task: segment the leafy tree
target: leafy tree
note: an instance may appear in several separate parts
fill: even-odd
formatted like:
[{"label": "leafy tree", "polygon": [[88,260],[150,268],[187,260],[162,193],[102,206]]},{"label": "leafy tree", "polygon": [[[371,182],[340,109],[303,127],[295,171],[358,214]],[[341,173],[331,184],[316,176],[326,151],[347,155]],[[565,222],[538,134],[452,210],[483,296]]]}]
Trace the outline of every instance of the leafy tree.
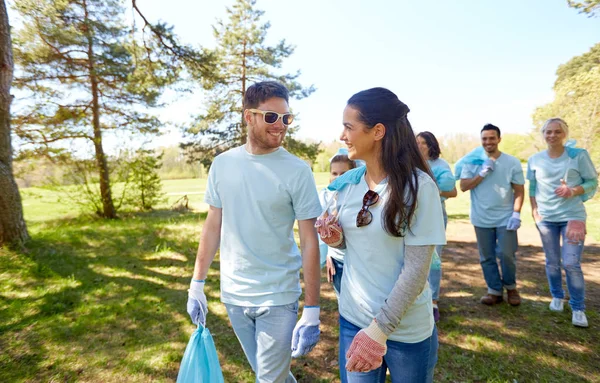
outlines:
[{"label": "leafy tree", "polygon": [[16,33],[15,58],[19,68],[19,75],[14,84],[28,95],[15,121],[15,131],[22,141],[38,152],[52,156],[65,151],[57,143],[73,140],[92,148],[99,177],[99,190],[102,207],[97,214],[109,218],[116,217],[103,138],[110,131],[126,131],[136,134],[157,134],[161,124],[157,118],[141,111],[145,107],[157,106],[162,89],[177,80],[181,68],[174,66],[170,58],[160,54],[165,48],[163,42],[154,33],[140,41],[123,20],[124,9],[120,0],[17,0],[14,5],[23,19],[23,28]]},{"label": "leafy tree", "polygon": [[573,8],[578,9],[580,13],[585,13],[591,16],[595,14],[600,11],[600,0],[587,0],[579,1],[567,0],[568,5]]},{"label": "leafy tree", "polygon": [[[227,8],[228,22],[219,21],[213,29],[217,45],[216,49],[218,78],[214,81],[205,78],[202,85],[209,90],[206,99],[206,112],[197,117],[194,124],[186,130],[186,137],[190,140],[182,145],[191,160],[199,160],[205,165],[209,165],[217,154],[246,142],[247,134],[245,125],[243,121],[242,104],[246,88],[254,82],[269,80],[275,80],[285,84],[293,98],[300,99],[308,96],[315,91],[314,86],[304,87],[296,81],[301,71],[291,74],[277,74],[272,70],[280,68],[283,60],[293,54],[295,48],[284,40],[273,46],[264,45],[270,23],[261,24],[260,18],[265,13],[254,8],[256,0],[237,0],[232,8]],[[300,142],[293,137],[298,127],[290,128],[284,145],[295,154],[313,161],[318,153],[318,143],[308,144]]]},{"label": "leafy tree", "polygon": [[18,246],[23,244],[29,237],[26,225],[23,216],[21,197],[13,175],[13,154],[11,140],[11,114],[10,109],[12,98],[10,91],[13,78],[13,63],[11,34],[5,1],[0,1],[0,246],[5,244]]},{"label": "leafy tree", "polygon": [[564,64],[559,66],[557,73],[557,79],[554,85],[555,98],[552,102],[537,108],[533,115],[534,124],[539,138],[539,128],[548,118],[561,117],[569,124],[570,137],[578,140],[578,144],[588,150],[596,164],[600,158],[600,149],[597,144],[600,143],[600,42],[582,55],[574,57]]},{"label": "leafy tree", "polygon": [[590,152],[595,163],[600,160],[600,111],[600,65],[588,71],[583,71],[561,82],[555,86],[555,99],[547,105],[537,108],[533,116],[536,126],[541,127],[544,121],[553,117],[562,117],[569,125],[570,137],[577,139],[580,146],[585,148]]},{"label": "leafy tree", "polygon": [[579,56],[575,56],[566,63],[559,66],[556,73],[557,74],[557,78],[555,82],[555,86],[558,86],[561,82],[570,78],[580,73],[588,71],[595,67],[600,66],[600,43],[597,43],[587,52]]},{"label": "leafy tree", "polygon": [[152,150],[144,149],[139,149],[127,163],[126,167],[127,171],[127,184],[129,188],[125,193],[126,196],[125,203],[136,208],[143,210],[151,210],[157,204],[164,200],[164,194],[162,191],[162,183],[157,171],[161,168],[161,162],[163,154],[156,156]]}]

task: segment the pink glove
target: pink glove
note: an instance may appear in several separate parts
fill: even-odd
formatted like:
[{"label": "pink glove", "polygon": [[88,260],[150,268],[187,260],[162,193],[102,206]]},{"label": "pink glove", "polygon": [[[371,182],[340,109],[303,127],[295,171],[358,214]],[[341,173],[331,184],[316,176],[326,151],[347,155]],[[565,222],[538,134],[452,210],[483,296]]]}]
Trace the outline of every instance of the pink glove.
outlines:
[{"label": "pink glove", "polygon": [[563,179],[561,179],[561,186],[555,189],[555,194],[563,198],[571,198],[574,194],[574,193],[573,189],[569,187]]},{"label": "pink glove", "polygon": [[322,216],[317,219],[315,226],[320,237],[322,241],[331,247],[338,248],[342,249],[345,248],[345,244],[342,227],[339,224],[337,220],[337,216],[333,214],[329,215],[326,211]]},{"label": "pink glove", "polygon": [[566,232],[566,236],[569,241],[576,242],[584,241],[586,233],[586,225],[585,221],[573,220],[568,221]]},{"label": "pink glove", "polygon": [[367,328],[359,331],[354,338],[346,355],[347,362],[346,369],[351,372],[367,372],[378,368],[382,365],[383,357],[387,351],[386,341],[387,337],[381,330],[374,319]]}]

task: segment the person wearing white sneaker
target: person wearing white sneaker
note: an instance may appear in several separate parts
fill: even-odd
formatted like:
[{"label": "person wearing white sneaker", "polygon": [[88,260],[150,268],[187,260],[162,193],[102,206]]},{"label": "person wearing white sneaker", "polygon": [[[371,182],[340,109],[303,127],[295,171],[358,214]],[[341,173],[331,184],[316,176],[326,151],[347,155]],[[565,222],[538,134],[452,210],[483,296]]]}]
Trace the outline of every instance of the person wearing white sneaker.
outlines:
[{"label": "person wearing white sneaker", "polygon": [[588,327],[588,323],[586,315],[584,311],[573,311],[572,318],[572,323],[574,326],[587,328]]},{"label": "person wearing white sneaker", "polygon": [[551,311],[560,312],[562,312],[564,309],[564,303],[563,299],[557,298],[552,298],[551,302],[549,307]]},{"label": "person wearing white sneaker", "polygon": [[574,147],[574,142],[566,142],[568,135],[568,125],[561,118],[554,118],[546,121],[541,130],[543,137],[547,144],[547,149],[530,157],[528,161],[527,178],[530,182],[529,188],[532,214],[540,235],[546,258],[546,272],[551,294],[553,298],[549,309],[553,311],[563,311],[563,300],[565,296],[562,281],[562,268],[565,272],[567,288],[569,292],[569,304],[573,312],[572,324],[579,327],[589,327],[585,312],[585,286],[581,262],[586,232],[586,214],[584,202],[593,196],[597,188],[598,175],[587,151],[583,149]]}]

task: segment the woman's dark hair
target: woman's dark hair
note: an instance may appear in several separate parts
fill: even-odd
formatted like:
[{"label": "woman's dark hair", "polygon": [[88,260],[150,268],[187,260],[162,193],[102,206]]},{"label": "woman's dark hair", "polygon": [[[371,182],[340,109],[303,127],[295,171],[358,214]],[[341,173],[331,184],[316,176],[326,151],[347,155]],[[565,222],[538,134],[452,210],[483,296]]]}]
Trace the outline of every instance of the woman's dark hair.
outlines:
[{"label": "woman's dark hair", "polygon": [[330,164],[341,162],[343,163],[347,163],[349,167],[349,169],[353,169],[356,168],[356,162],[353,160],[349,159],[347,155],[343,154],[340,154],[336,155],[331,159]]},{"label": "woman's dark hair", "polygon": [[431,132],[425,131],[418,134],[417,137],[421,137],[426,143],[428,147],[428,154],[429,158],[433,160],[437,160],[440,156],[441,152],[438,141],[434,135]]},{"label": "woman's dark hair", "polygon": [[385,126],[385,135],[382,141],[381,163],[388,177],[389,198],[384,209],[383,219],[386,232],[391,235],[398,237],[404,236],[410,224],[416,208],[418,186],[418,168],[431,176],[430,170],[418,148],[412,128],[407,118],[407,114],[410,110],[407,105],[401,102],[395,94],[387,89],[378,87],[362,91],[354,95],[349,99],[347,104],[358,112],[359,119],[371,130],[378,122]]}]

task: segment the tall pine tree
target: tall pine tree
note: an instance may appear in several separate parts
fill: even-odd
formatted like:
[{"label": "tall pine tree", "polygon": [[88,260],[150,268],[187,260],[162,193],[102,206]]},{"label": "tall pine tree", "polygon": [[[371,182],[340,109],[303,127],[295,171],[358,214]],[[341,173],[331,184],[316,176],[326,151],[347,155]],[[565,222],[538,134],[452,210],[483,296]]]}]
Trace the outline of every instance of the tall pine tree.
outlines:
[{"label": "tall pine tree", "polygon": [[13,63],[11,33],[5,1],[1,0],[0,5],[0,247],[6,244],[19,246],[23,244],[29,237],[24,219],[21,198],[13,173],[12,159],[13,153],[11,139],[11,118],[10,107],[12,102],[11,85],[13,78]]},{"label": "tall pine tree", "polygon": [[[300,99],[308,96],[316,90],[313,86],[303,87],[297,80],[300,75],[300,70],[293,74],[279,74],[276,70],[281,68],[283,60],[293,54],[295,48],[282,40],[275,46],[264,45],[270,23],[260,23],[264,12],[254,8],[256,0],[236,0],[235,4],[227,10],[228,18],[227,22],[219,21],[213,28],[217,44],[216,50],[218,78],[211,80],[203,79],[202,84],[208,90],[205,104],[206,112],[197,117],[194,124],[185,131],[188,141],[182,145],[191,160],[198,160],[205,165],[209,165],[215,156],[222,152],[246,142],[247,134],[243,119],[242,103],[246,88],[256,81],[275,80],[286,84],[292,98]],[[298,126],[290,127],[284,144],[292,153],[314,161],[319,151],[318,144],[307,144],[294,139],[293,135],[298,130]]]},{"label": "tall pine tree", "polygon": [[15,5],[23,20],[23,28],[16,33],[15,60],[19,70],[15,84],[28,95],[14,121],[16,133],[26,146],[33,147],[36,152],[48,154],[60,150],[56,143],[65,140],[76,140],[93,149],[99,179],[102,208],[97,214],[109,218],[117,217],[112,197],[108,167],[104,144],[104,136],[108,130],[129,131],[134,134],[158,134],[160,120],[142,111],[146,108],[156,106],[163,88],[177,80],[179,68],[155,54],[163,49],[162,42],[155,38],[138,41],[134,30],[124,23],[123,16],[125,10],[120,0],[16,0]]}]

